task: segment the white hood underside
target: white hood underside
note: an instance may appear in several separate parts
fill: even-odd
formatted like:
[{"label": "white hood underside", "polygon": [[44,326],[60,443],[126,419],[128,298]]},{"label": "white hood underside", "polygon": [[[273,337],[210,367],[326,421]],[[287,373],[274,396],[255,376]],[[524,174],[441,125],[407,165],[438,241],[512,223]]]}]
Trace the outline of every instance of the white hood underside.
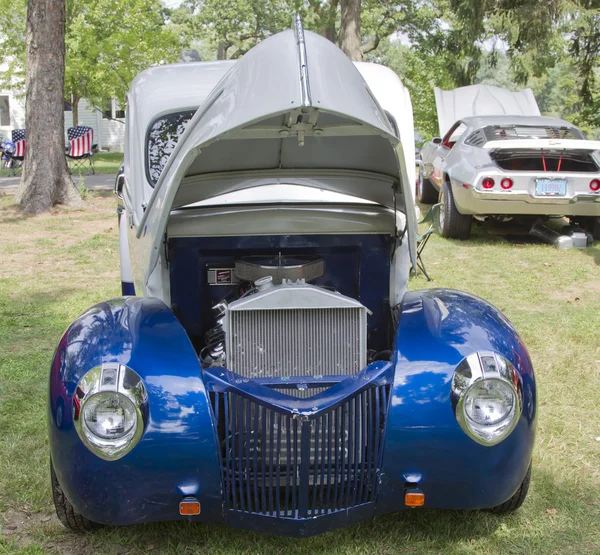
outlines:
[{"label": "white hood underside", "polygon": [[443,90],[438,87],[434,88],[440,133],[440,136],[444,136],[454,123],[463,118],[477,116],[494,116],[507,115],[540,116],[540,110],[531,89],[527,88],[521,91],[514,92],[507,89],[489,85],[472,85],[448,91]]}]

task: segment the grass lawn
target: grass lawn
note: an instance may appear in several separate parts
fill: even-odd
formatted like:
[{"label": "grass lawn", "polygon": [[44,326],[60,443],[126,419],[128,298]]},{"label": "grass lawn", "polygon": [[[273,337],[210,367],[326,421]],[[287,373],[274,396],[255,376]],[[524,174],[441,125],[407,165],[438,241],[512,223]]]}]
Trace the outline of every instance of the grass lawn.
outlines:
[{"label": "grass lawn", "polygon": [[336,554],[359,553],[441,553],[445,554],[518,553],[600,553],[600,243],[585,251],[559,251],[553,247],[536,245],[514,246],[478,228],[470,241],[452,242],[433,236],[424,258],[435,281],[429,284],[421,277],[411,280],[411,288],[448,287],[466,290],[492,302],[512,320],[530,350],[538,382],[539,417],[530,493],[522,509],[510,516],[498,517],[487,513],[425,510],[405,511],[306,540],[278,538],[229,529],[222,526],[168,523],[102,530],[89,536],[78,536],[65,531],[54,516],[49,483],[46,401],[50,360],[62,332],[77,315],[94,303],[119,294],[117,225],[113,195],[92,193],[81,210],[58,210],[49,215],[25,217],[14,210],[11,196],[0,196],[0,553],[227,553]]},{"label": "grass lawn", "polygon": [[[102,153],[94,155],[95,172],[98,174],[116,174],[123,161],[123,153],[117,152],[113,152],[111,153]],[[11,170],[0,168],[0,176],[12,176]],[[85,173],[87,170],[87,166],[82,170],[78,170],[74,172],[75,177],[79,173]]]}]

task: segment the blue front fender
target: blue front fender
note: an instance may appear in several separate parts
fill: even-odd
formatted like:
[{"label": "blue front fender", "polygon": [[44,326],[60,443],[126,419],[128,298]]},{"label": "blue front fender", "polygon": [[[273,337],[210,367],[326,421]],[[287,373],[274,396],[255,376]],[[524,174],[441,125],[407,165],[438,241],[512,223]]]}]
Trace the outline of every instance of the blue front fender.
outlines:
[{"label": "blue front fender", "polygon": [[[408,483],[418,483],[425,494],[425,507],[472,509],[495,507],[510,498],[522,482],[530,463],[534,438],[536,410],[536,386],[530,358],[516,331],[503,314],[483,300],[462,292],[439,289],[407,293],[403,300],[394,346],[395,374],[389,414],[377,512],[382,513],[397,510],[404,507],[404,489]],[[482,446],[468,437],[457,424],[450,398],[451,383],[456,366],[471,353],[482,350],[495,351],[510,361],[519,372],[523,387],[523,413],[515,429],[505,440],[493,447]]]},{"label": "blue front fender", "polygon": [[[61,340],[52,365],[50,378],[49,427],[51,455],[57,476],[67,497],[77,510],[93,521],[109,524],[130,524],[136,522],[179,518],[179,503],[184,495],[194,495],[201,501],[202,513],[195,520],[222,520],[221,480],[216,437],[208,399],[196,354],[184,330],[168,307],[158,299],[127,297],[101,303],[88,310],[71,325]],[[145,382],[149,399],[149,418],[143,437],[135,448],[121,459],[109,462],[100,459],[86,448],[75,431],[72,417],[73,395],[78,382],[85,373],[104,362],[119,362],[135,370]]]}]

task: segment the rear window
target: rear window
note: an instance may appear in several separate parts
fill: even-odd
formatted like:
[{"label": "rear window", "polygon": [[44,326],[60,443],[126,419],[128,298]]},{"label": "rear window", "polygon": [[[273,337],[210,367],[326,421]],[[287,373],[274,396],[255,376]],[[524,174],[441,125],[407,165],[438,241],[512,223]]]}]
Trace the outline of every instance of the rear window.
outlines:
[{"label": "rear window", "polygon": [[179,139],[186,129],[196,110],[187,110],[162,116],[154,120],[150,126],[147,135],[146,161],[147,167],[147,178],[152,187],[155,186],[169,158],[176,146]]},{"label": "rear window", "polygon": [[576,128],[570,127],[546,126],[488,126],[474,133],[467,142],[478,143],[482,141],[481,132],[487,141],[511,140],[524,139],[585,139],[583,133]]}]

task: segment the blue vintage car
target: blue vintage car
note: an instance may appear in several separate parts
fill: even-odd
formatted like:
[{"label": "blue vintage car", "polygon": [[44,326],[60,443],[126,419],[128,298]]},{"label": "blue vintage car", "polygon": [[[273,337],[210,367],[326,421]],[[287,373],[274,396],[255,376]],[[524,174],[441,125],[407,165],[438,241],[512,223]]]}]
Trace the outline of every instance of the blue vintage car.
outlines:
[{"label": "blue vintage car", "polygon": [[416,261],[413,181],[407,172],[415,152],[400,140],[412,123],[399,80],[387,67],[352,63],[331,42],[298,27],[265,40],[238,61],[195,63],[153,68],[137,76],[128,95],[125,163],[116,185],[119,198],[123,296],[97,304],[79,317],[62,336],[51,369],[48,415],[54,499],[59,520],[69,528],[85,532],[97,526],[183,519],[293,536],[309,536],[406,508],[489,509],[502,514],[520,507],[528,491],[536,417],[536,386],[529,356],[515,329],[499,311],[479,298],[453,290],[407,291],[409,271]]}]

